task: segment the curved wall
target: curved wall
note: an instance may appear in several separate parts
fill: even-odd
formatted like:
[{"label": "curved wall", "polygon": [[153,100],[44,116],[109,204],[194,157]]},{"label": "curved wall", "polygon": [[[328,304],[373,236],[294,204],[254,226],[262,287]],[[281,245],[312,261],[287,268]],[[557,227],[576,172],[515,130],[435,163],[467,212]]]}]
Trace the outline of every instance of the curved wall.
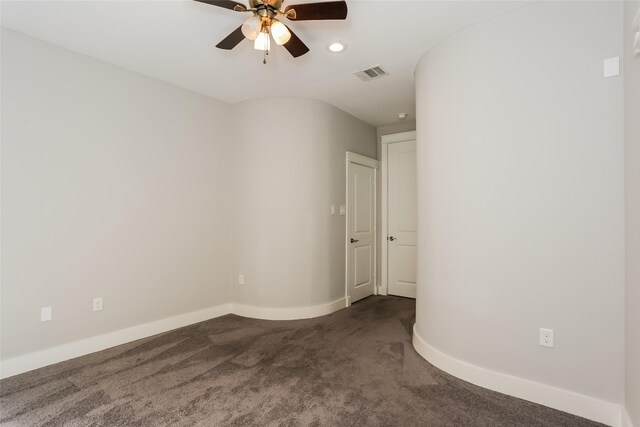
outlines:
[{"label": "curved wall", "polygon": [[625,1],[624,44],[624,67],[623,72],[625,88],[625,125],[626,221],[626,279],[627,283],[626,297],[626,405],[628,416],[636,426],[640,426],[640,265],[638,261],[640,257],[640,123],[638,119],[640,115],[640,55],[634,55],[633,43],[635,34],[640,28],[640,1]]},{"label": "curved wall", "polygon": [[[301,98],[273,97],[250,100],[233,106],[236,133],[235,142],[236,163],[235,168],[234,238],[238,273],[245,274],[245,285],[233,285],[233,303],[241,305],[275,308],[298,308],[329,304],[345,297],[345,251],[344,242],[345,216],[330,215],[330,204],[345,205],[345,151],[351,151],[376,159],[376,139],[375,128],[324,102]],[[256,314],[260,317],[273,317],[268,314]]]},{"label": "curved wall", "polygon": [[[345,204],[345,150],[376,157],[375,129],[347,113],[319,101],[287,98],[256,99],[233,106],[2,28],[2,240],[0,377],[5,377],[232,312],[242,315],[275,319],[319,316],[344,307],[344,216],[330,216],[329,206]],[[52,306],[53,320],[40,322],[40,307]],[[92,298],[104,297],[104,310],[93,312]],[[236,285],[239,271],[245,273],[246,285]]]},{"label": "curved wall", "polygon": [[[621,55],[622,3],[597,2],[537,2],[459,32],[425,54],[416,69],[417,101],[419,228],[418,290],[416,331],[422,354],[430,352],[465,366],[527,380],[615,403],[623,402],[624,330],[624,229],[623,98],[621,77],[603,78],[603,59]],[[537,344],[540,327],[555,330],[555,346],[552,350]]]}]

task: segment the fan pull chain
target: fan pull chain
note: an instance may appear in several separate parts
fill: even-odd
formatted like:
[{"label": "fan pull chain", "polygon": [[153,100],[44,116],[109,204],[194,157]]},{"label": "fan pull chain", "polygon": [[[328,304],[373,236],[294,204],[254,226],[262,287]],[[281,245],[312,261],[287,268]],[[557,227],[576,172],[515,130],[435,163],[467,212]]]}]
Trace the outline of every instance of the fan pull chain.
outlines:
[{"label": "fan pull chain", "polygon": [[[268,42],[267,47],[263,52],[264,53],[263,58],[263,64],[267,65],[267,57],[269,53],[269,44]],[[269,34],[267,31],[267,36],[269,36]]]}]

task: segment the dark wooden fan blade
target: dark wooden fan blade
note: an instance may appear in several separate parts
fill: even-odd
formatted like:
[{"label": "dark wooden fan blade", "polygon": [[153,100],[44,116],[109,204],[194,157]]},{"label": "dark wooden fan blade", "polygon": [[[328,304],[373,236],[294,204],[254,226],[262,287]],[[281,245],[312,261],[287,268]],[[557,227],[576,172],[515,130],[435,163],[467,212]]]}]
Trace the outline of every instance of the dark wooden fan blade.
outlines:
[{"label": "dark wooden fan blade", "polygon": [[241,26],[235,30],[231,33],[224,39],[215,46],[220,49],[231,50],[236,46],[245,38],[241,30]]},{"label": "dark wooden fan blade", "polygon": [[296,21],[305,20],[344,20],[347,16],[347,5],[345,1],[328,1],[330,2],[308,3],[304,4],[290,5],[285,8],[285,13],[291,9],[294,9],[296,13],[296,17],[291,19]]},{"label": "dark wooden fan blade", "polygon": [[289,52],[294,58],[301,56],[309,52],[309,49],[289,27],[289,32],[291,33],[291,37],[289,41],[283,45]]},{"label": "dark wooden fan blade", "polygon": [[233,10],[237,6],[239,6],[246,10],[246,6],[241,3],[230,0],[194,0],[196,1],[216,6]]}]

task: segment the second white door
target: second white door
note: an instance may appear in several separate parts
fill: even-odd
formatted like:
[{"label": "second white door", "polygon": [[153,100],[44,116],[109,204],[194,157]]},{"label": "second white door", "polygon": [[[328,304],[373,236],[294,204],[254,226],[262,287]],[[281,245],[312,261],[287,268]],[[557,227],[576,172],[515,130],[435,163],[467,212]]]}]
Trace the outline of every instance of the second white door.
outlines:
[{"label": "second white door", "polygon": [[388,144],[387,159],[388,164],[387,179],[388,203],[387,210],[388,232],[387,240],[388,266],[388,294],[416,298],[417,252],[417,237],[416,144],[415,140]]}]

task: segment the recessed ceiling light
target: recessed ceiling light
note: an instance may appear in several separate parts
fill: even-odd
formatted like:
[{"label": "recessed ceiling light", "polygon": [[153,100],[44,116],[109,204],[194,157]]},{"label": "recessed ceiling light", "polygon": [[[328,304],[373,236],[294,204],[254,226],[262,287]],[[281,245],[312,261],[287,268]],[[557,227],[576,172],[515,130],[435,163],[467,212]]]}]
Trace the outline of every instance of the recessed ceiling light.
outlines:
[{"label": "recessed ceiling light", "polygon": [[347,48],[346,47],[343,42],[337,41],[332,43],[328,46],[328,48],[329,50],[334,53],[338,53],[343,51]]}]

